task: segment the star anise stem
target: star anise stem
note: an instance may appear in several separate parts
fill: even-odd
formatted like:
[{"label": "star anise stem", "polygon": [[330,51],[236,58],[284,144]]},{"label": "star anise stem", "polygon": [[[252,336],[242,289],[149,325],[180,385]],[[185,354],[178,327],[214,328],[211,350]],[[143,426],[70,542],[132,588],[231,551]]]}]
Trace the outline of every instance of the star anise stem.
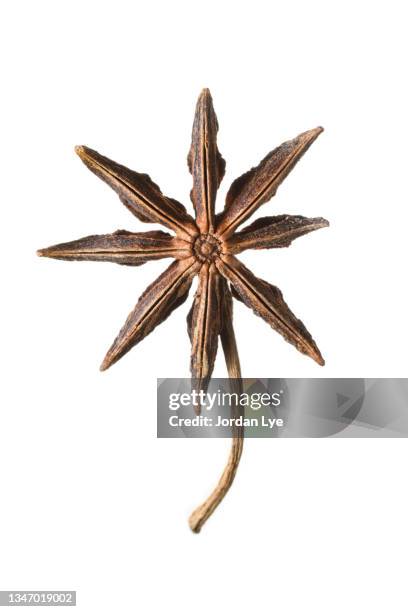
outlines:
[{"label": "star anise stem", "polygon": [[194,533],[199,533],[205,523],[214,512],[225,496],[233,483],[239,464],[243,449],[243,428],[237,427],[233,433],[231,449],[226,466],[216,487],[206,501],[193,511],[189,518],[189,526]]},{"label": "star anise stem", "polygon": [[[193,511],[189,519],[190,528],[195,533],[199,533],[204,524],[213,513],[228,492],[234,480],[243,450],[244,434],[244,428],[233,424],[232,431],[232,442],[230,452],[226,466],[215,489],[205,501]],[[240,363],[232,321],[232,297],[226,282],[222,279],[222,304],[221,309],[223,325],[221,329],[220,336],[231,384],[231,391],[238,394],[242,392],[242,381]],[[231,414],[233,418],[238,416],[239,412],[237,405],[232,403]]]}]

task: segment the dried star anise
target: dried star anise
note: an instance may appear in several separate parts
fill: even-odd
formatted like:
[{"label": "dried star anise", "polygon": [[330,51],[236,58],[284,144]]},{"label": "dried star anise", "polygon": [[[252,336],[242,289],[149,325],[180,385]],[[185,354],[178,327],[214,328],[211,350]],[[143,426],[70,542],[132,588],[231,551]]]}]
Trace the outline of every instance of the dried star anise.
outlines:
[{"label": "dried star anise", "polygon": [[[158,222],[173,231],[175,235],[160,231],[136,233],[120,230],[112,234],[90,236],[71,242],[59,244],[39,251],[39,255],[58,259],[104,261],[136,266],[151,260],[169,257],[176,259],[143,293],[108,352],[101,366],[104,371],[118,360],[163,321],[186,299],[194,276],[199,275],[198,287],[188,319],[188,329],[192,345],[191,372],[195,387],[206,389],[213,370],[219,336],[224,350],[229,376],[238,379],[242,376],[232,323],[232,295],[242,301],[300,351],[322,365],[324,361],[312,337],[303,324],[288,308],[278,288],[256,277],[234,255],[248,249],[288,247],[295,238],[328,225],[326,219],[287,215],[260,218],[239,232],[235,232],[260,206],[269,200],[300,158],[323,130],[319,127],[303,133],[273,150],[259,164],[233,182],[227,195],[225,208],[219,215],[215,214],[216,194],[225,171],[225,162],[217,148],[218,125],[209,90],[205,88],[198,99],[193,126],[191,147],[188,156],[188,165],[193,178],[191,197],[195,211],[195,221],[180,202],[165,196],[149,176],[128,169],[84,146],[77,147],[76,152],[89,169],[116,191],[124,205],[142,222]],[[233,481],[242,450],[242,430],[235,430],[230,458],[219,483],[213,493],[190,517],[190,527],[197,532],[222,499]]]}]

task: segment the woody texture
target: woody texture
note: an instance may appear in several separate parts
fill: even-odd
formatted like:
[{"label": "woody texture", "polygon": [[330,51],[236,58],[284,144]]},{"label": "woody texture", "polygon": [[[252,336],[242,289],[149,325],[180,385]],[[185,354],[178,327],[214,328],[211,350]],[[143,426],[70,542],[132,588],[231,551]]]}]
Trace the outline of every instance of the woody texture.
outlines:
[{"label": "woody texture", "polygon": [[[220,338],[229,375],[239,385],[241,370],[232,321],[233,311],[232,297],[241,301],[299,351],[324,366],[324,360],[311,334],[286,304],[279,289],[265,280],[258,279],[236,256],[247,249],[269,249],[287,247],[298,237],[329,225],[323,217],[309,218],[298,215],[264,216],[237,231],[257,210],[274,196],[279,186],[323,130],[321,126],[305,132],[275,148],[256,166],[235,180],[229,189],[223,211],[219,214],[215,213],[216,194],[225,172],[225,162],[217,147],[218,124],[209,90],[205,88],[198,98],[193,125],[191,146],[188,156],[188,165],[193,181],[191,197],[195,213],[194,219],[181,203],[164,195],[148,175],[131,170],[84,146],[76,146],[76,152],[87,167],[114,190],[128,210],[143,223],[159,223],[170,231],[131,232],[119,230],[111,234],[89,236],[43,249],[37,252],[39,256],[71,261],[104,261],[130,266],[138,266],[164,257],[174,260],[166,270],[146,288],[102,361],[101,370],[106,370],[149,334],[186,300],[194,277],[198,276],[198,285],[187,320],[191,346],[191,374],[193,388],[205,390],[210,382]],[[233,481],[242,452],[243,430],[237,427],[233,432],[231,452],[222,476],[210,497],[193,512],[189,520],[190,528],[197,533],[225,495]]]}]

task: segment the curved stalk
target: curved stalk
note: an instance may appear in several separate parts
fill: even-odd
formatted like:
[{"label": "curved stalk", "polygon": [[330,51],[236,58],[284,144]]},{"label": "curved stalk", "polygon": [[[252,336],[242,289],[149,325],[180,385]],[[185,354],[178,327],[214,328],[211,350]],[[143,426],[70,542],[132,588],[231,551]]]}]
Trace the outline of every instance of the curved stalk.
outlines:
[{"label": "curved stalk", "polygon": [[[232,444],[228,460],[225,468],[217,485],[206,501],[195,509],[189,518],[189,526],[194,533],[199,533],[203,525],[213,513],[231,487],[237,471],[243,448],[244,434],[244,428],[241,426],[234,425],[232,432]],[[235,336],[232,324],[232,300],[230,292],[225,282],[225,288],[223,296],[223,326],[220,334],[222,346],[224,353],[229,376],[232,379],[236,379],[231,382],[234,392],[240,393],[242,389],[241,370]],[[239,407],[233,404],[231,407],[231,416],[236,418],[239,414]]]}]

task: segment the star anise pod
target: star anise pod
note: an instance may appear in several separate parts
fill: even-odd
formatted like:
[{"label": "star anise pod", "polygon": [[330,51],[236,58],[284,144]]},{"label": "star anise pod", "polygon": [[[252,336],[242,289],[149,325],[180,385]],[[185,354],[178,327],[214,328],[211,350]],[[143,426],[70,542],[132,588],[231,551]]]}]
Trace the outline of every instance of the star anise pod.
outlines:
[{"label": "star anise pod", "polygon": [[[232,295],[243,302],[301,352],[323,365],[324,361],[314,340],[304,325],[290,310],[278,288],[258,278],[236,258],[236,254],[248,249],[280,248],[289,246],[295,238],[328,225],[326,219],[287,215],[260,218],[240,231],[235,231],[262,205],[274,196],[278,187],[322,131],[320,127],[307,131],[275,148],[256,166],[233,182],[228,192],[224,209],[219,216],[215,214],[216,194],[225,171],[225,162],[217,148],[218,125],[209,90],[205,88],[199,97],[196,108],[188,164],[193,180],[191,198],[195,211],[195,221],[181,203],[164,195],[148,175],[133,171],[84,146],[77,147],[76,152],[88,168],[115,191],[123,203],[140,221],[162,224],[174,233],[155,231],[136,233],[121,230],[105,235],[94,235],[39,250],[38,255],[65,260],[107,261],[136,267],[151,260],[171,257],[175,260],[143,293],[106,355],[100,369],[106,370],[146,336],[186,299],[194,276],[198,275],[198,286],[188,318],[188,329],[191,340],[191,374],[196,388],[206,389],[213,370],[220,336],[230,377],[240,379],[241,371],[232,323]],[[224,496],[233,480],[242,451],[243,436],[241,430],[235,430],[230,458],[219,483],[211,496],[190,516],[190,527],[197,532]]]}]

